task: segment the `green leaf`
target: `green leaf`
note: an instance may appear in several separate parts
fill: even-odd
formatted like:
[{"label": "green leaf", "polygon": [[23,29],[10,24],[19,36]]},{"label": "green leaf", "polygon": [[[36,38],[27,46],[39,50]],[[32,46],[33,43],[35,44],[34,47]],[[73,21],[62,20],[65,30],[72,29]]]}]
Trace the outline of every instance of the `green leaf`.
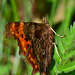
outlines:
[{"label": "green leaf", "polygon": [[[56,49],[54,52],[54,56],[53,57],[55,61],[55,65],[52,71],[52,73],[53,75],[53,72],[59,74],[63,72],[67,73],[68,72],[75,70],[75,23],[74,21],[73,26],[71,24],[70,29],[66,30],[68,31],[64,33],[67,35],[63,38],[58,37],[60,38],[59,41],[60,39],[58,46],[58,50],[60,51],[58,51],[60,56],[62,59],[62,61],[61,61],[56,52]],[[56,69],[55,70],[55,68],[56,68]]]},{"label": "green leaf", "polygon": [[53,26],[53,19],[56,9],[57,4],[57,0],[52,0],[53,2],[52,1],[52,6],[50,16],[46,15],[47,19],[49,22],[50,26]]},{"label": "green leaf", "polygon": [[12,9],[13,15],[14,17],[14,21],[19,21],[19,18],[17,10],[16,1],[14,0],[10,0]]},{"label": "green leaf", "polygon": [[1,60],[3,53],[3,41],[4,33],[4,29],[6,22],[6,20],[1,17],[0,18],[0,60]]}]

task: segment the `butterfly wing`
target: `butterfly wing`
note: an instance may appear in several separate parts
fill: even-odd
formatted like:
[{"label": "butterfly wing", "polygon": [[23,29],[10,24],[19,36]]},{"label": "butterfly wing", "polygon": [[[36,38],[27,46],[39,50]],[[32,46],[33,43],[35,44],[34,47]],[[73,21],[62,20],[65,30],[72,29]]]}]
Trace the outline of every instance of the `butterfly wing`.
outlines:
[{"label": "butterfly wing", "polygon": [[24,55],[25,57],[26,55],[26,60],[32,65],[33,69],[33,71],[40,71],[40,73],[45,72],[43,73],[47,74],[46,71],[47,73],[47,68],[50,67],[51,63],[52,49],[53,43],[52,45],[53,41],[53,34],[50,28],[50,26],[46,26],[46,24],[39,23],[35,23],[29,22],[28,23],[22,22],[10,22],[12,23],[8,23],[6,26],[6,38],[12,37],[16,39],[18,42],[18,46],[19,44],[20,49],[19,53]]},{"label": "butterfly wing", "polygon": [[[39,65],[36,63],[36,58],[33,56],[33,49],[32,48],[31,40],[32,38],[31,38],[31,35],[29,35],[30,34],[30,31],[29,28],[31,28],[29,27],[30,26],[29,23],[25,23],[25,22],[11,22],[11,23],[9,23],[6,25],[6,38],[12,38],[12,37],[18,41],[18,46],[19,46],[20,50],[19,50],[19,54],[23,54],[24,56],[26,56],[26,59],[28,61],[28,63],[30,63],[32,66],[33,67],[33,70],[35,68],[36,71],[39,71]],[[28,35],[29,35],[29,36]],[[27,36],[27,37],[26,37]]]},{"label": "butterfly wing", "polygon": [[19,54],[20,52],[20,54],[23,53],[26,57],[27,51],[28,46],[31,46],[31,42],[28,40],[29,41],[24,40],[26,39],[26,35],[25,37],[23,30],[23,26],[26,24],[23,22],[10,22],[12,23],[8,23],[6,26],[6,38],[11,38],[11,37],[15,38],[18,42],[18,44],[20,48]]},{"label": "butterfly wing", "polygon": [[28,24],[27,28],[28,27],[27,29],[24,25],[24,33],[29,40],[31,41],[32,45],[33,52],[33,56],[36,57],[36,63],[39,64],[40,68],[40,72],[42,73],[43,71],[46,75],[48,72],[47,72],[51,64],[52,53],[53,39],[53,33],[50,28],[50,26],[45,25],[47,24],[37,23],[28,23]]}]

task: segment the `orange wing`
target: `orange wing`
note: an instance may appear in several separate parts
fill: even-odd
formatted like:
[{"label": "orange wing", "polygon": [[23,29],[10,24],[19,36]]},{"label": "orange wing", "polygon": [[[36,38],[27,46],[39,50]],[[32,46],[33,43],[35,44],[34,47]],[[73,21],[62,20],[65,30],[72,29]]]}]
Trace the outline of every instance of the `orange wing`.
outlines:
[{"label": "orange wing", "polygon": [[25,24],[25,22],[10,22],[12,23],[8,23],[6,26],[6,38],[10,38],[11,37],[15,38],[18,42],[18,45],[20,48],[19,54],[24,54],[22,55],[26,56],[27,61],[32,65],[33,69],[33,70],[38,71],[39,71],[39,66],[36,62],[36,59],[33,55],[33,50],[31,45],[32,45],[30,41],[29,40],[25,40],[26,38],[25,33],[24,35],[23,27]]}]

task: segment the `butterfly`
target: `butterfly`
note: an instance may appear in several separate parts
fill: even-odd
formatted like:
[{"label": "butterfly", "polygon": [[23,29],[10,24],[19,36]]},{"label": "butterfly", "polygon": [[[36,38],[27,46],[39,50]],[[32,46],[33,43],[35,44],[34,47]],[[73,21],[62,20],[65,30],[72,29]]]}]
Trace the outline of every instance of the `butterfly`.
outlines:
[{"label": "butterfly", "polygon": [[34,75],[38,72],[40,72],[40,75],[48,75],[49,73],[49,69],[51,65],[52,54],[53,40],[53,31],[52,31],[50,26],[48,22],[44,16],[43,21],[42,23],[28,22],[11,22],[6,25],[6,38],[12,38],[12,37],[18,41],[18,45],[20,49],[19,52],[19,54],[21,54],[27,57],[26,58],[25,60],[33,67],[32,75]]}]

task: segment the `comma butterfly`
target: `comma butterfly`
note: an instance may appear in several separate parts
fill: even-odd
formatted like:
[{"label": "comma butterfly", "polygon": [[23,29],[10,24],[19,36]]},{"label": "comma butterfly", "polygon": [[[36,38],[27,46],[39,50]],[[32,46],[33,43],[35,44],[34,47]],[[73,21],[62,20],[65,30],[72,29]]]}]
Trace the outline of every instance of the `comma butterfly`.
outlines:
[{"label": "comma butterfly", "polygon": [[43,18],[43,23],[27,22],[12,22],[7,24],[6,27],[6,38],[10,38],[12,37],[18,41],[18,45],[20,49],[19,52],[19,54],[24,54],[22,55],[26,56],[26,58],[27,62],[31,64],[33,68],[32,75],[35,75],[36,72],[40,72],[41,75],[48,75],[49,73],[49,68],[51,64],[52,53],[53,39],[53,31],[52,31],[50,26],[49,25],[47,20],[45,19],[47,18]]}]

